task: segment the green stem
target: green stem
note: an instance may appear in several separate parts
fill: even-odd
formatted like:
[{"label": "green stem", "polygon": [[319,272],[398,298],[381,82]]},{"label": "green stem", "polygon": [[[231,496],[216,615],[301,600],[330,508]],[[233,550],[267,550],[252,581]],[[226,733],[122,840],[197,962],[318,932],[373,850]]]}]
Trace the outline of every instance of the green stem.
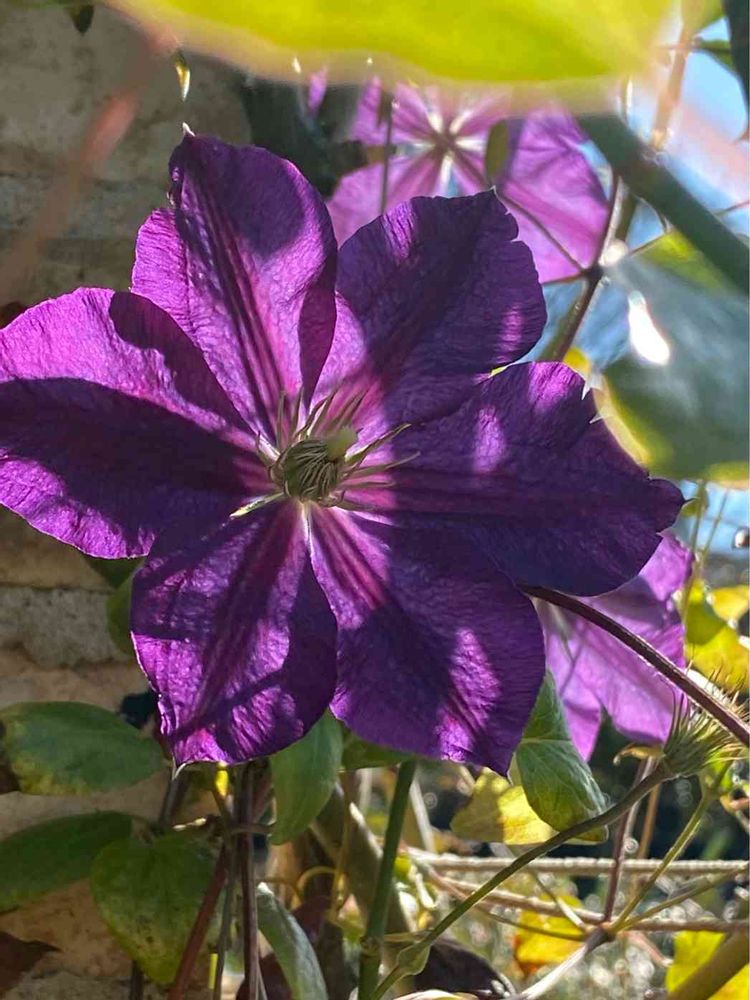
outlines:
[{"label": "green stem", "polygon": [[647,201],[693,244],[734,285],[746,295],[749,289],[750,251],[747,245],[686,190],[668,170],[656,162],[653,150],[639,139],[617,115],[581,115],[579,122],[607,159],[612,167],[624,180],[634,195]]},{"label": "green stem", "polygon": [[[353,803],[347,802],[340,788],[336,787],[327,803],[312,825],[313,833],[330,858],[345,872],[348,885],[362,913],[369,913],[372,906],[374,891],[381,860],[381,850],[359,811]],[[410,934],[412,927],[397,895],[392,895],[388,906],[387,930],[388,934]]]},{"label": "green stem", "polygon": [[560,329],[542,354],[541,360],[563,361],[574,341],[585,317],[593,301],[600,284],[604,272],[597,264],[585,272],[584,286],[581,293],[572,305]]},{"label": "green stem", "polygon": [[535,859],[594,829],[609,825],[626,812],[653,788],[671,776],[660,763],[639,785],[635,786],[617,803],[604,812],[581,822],[560,832],[548,840],[529,849],[479,887],[458,904],[421,939],[401,952],[396,966],[379,984],[367,1000],[380,1000],[394,984],[420,966],[422,959],[431,945],[457,921],[501,884],[522,870]]},{"label": "green stem", "polygon": [[530,596],[539,598],[573,613],[589,621],[610,634],[636,653],[670,681],[694,703],[700,706],[722,726],[746,747],[750,746],[750,727],[726,706],[711,695],[709,691],[699,686],[683,671],[642,638],[636,635],[619,623],[595,608],[571,596],[543,587],[523,586],[522,590]]},{"label": "green stem", "polygon": [[613,930],[619,930],[625,925],[629,916],[671,864],[681,856],[695,835],[710,805],[715,801],[716,795],[714,788],[704,788],[699,802],[679,835],[669,850],[656,868],[641,885],[635,894],[618,915],[613,925]]},{"label": "green stem", "polygon": [[723,873],[713,877],[707,877],[696,881],[680,892],[668,897],[638,914],[631,920],[626,922],[622,927],[626,930],[637,927],[640,923],[650,920],[665,910],[702,894],[730,880],[745,874],[745,866],[739,866],[734,873]]},{"label": "green stem", "polygon": [[377,984],[383,941],[392,887],[393,871],[405,815],[409,800],[409,791],[416,769],[416,761],[407,761],[400,766],[389,814],[374,896],[362,945],[358,993],[360,1000],[367,1000]]}]

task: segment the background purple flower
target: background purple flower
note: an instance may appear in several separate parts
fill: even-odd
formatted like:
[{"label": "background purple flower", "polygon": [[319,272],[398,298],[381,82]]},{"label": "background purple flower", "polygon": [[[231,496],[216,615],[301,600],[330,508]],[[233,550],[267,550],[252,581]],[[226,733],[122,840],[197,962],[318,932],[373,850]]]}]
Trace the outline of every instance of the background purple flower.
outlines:
[{"label": "background purple flower", "polygon": [[[496,123],[507,119],[507,155],[503,166],[493,179],[500,196],[518,221],[521,239],[530,247],[542,282],[570,277],[595,261],[607,222],[608,204],[601,183],[583,151],[584,137],[571,116],[565,113],[533,112],[523,118],[508,118],[508,102],[496,97],[463,99],[433,87],[421,89],[401,84],[395,90],[391,141],[397,148],[389,162],[387,208],[418,195],[468,195],[486,189],[485,152],[489,132]],[[383,164],[375,163],[343,177],[328,205],[338,240],[342,241],[380,213]],[[364,91],[351,135],[368,146],[383,147],[387,137],[380,86],[373,82]],[[317,80],[314,93],[321,88]]]},{"label": "background purple flower", "polygon": [[148,555],[133,584],[132,631],[139,659],[159,697],[162,728],[179,762],[201,759],[235,762],[274,752],[303,735],[328,706],[360,736],[401,749],[506,769],[533,705],[544,671],[543,639],[537,616],[515,583],[544,584],[591,595],[621,585],[643,567],[683,502],[678,490],[638,468],[609,436],[578,376],[560,364],[519,365],[487,377],[529,351],[545,325],[543,298],[528,248],[516,239],[517,225],[491,191],[467,198],[412,200],[360,230],[338,253],[325,204],[294,167],[265,151],[188,135],[172,157],[172,209],[154,212],[139,233],[132,294],[86,288],[26,311],[0,334],[0,498],[37,527],[98,557]]},{"label": "background purple flower", "polygon": [[[543,625],[548,666],[554,674],[573,740],[582,754],[588,758],[593,751],[604,714],[608,714],[616,728],[631,738],[652,741],[663,741],[668,734],[679,692],[647,663],[612,636],[582,618],[540,601],[537,608]],[[673,596],[689,579],[692,556],[672,535],[667,535],[639,575],[617,590],[587,602],[646,640],[676,664],[684,665],[685,630]]]}]

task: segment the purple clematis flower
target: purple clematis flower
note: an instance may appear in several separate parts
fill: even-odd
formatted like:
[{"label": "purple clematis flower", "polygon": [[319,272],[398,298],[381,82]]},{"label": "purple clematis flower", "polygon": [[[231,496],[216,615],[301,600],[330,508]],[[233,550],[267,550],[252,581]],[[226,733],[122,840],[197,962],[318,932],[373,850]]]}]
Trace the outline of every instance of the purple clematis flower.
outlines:
[{"label": "purple clematis flower", "polygon": [[[433,87],[422,89],[402,84],[395,87],[391,141],[397,148],[389,161],[387,208],[419,195],[470,195],[487,189],[485,150],[490,129],[507,118],[507,154],[504,166],[493,180],[501,200],[509,207],[518,222],[521,239],[530,247],[542,283],[571,277],[595,262],[607,224],[608,204],[601,182],[583,152],[584,137],[573,118],[562,112],[536,111],[521,119],[508,119],[508,102],[492,96],[467,101]],[[344,240],[380,213],[383,165],[378,162],[343,177],[328,205],[339,242]],[[383,146],[387,139],[387,126],[381,110],[382,90],[376,82],[365,88],[351,135],[369,146]],[[316,80],[315,93],[320,91],[320,82]]]},{"label": "purple clematis flower", "polygon": [[294,167],[265,151],[187,135],[172,157],[172,209],[155,211],[140,231],[131,294],[87,288],[29,309],[0,335],[0,499],[40,529],[103,558],[148,555],[133,585],[132,630],[139,661],[158,695],[162,729],[179,763],[201,759],[235,762],[276,751],[302,736],[328,706],[361,737],[414,752],[506,768],[530,713],[544,672],[543,636],[534,608],[515,582],[555,586],[590,595],[620,586],[646,563],[683,500],[671,483],[649,479],[612,440],[576,374],[560,364],[520,364],[490,378],[489,372],[526,354],[545,324],[543,299],[529,250],[517,240],[516,224],[492,192],[456,199],[415,199],[368,225],[337,251],[325,204]]},{"label": "purple clematis flower", "polygon": [[[616,728],[631,738],[649,741],[663,741],[668,735],[677,699],[682,697],[673,685],[616,639],[582,618],[540,601],[538,609],[544,630],[548,665],[554,674],[573,740],[581,753],[588,758],[593,751],[605,711]],[[615,591],[587,602],[646,640],[675,663],[684,666],[685,629],[672,596],[689,581],[692,559],[690,551],[668,534],[638,576]]]}]

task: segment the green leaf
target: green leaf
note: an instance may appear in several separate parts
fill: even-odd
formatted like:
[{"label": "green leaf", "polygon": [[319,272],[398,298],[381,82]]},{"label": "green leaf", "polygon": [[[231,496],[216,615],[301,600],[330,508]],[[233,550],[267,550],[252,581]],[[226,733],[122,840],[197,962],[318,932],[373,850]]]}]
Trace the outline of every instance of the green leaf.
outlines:
[{"label": "green leaf", "polygon": [[99,812],[90,814],[64,817],[29,827],[0,841],[0,912],[6,911],[39,898],[87,876],[94,860],[102,849],[112,842],[128,836],[131,829],[131,818],[116,812]]},{"label": "green leaf", "polygon": [[[674,991],[697,970],[706,964],[725,938],[721,933],[706,931],[681,931],[674,936],[674,960],[667,971],[665,984],[668,990]],[[711,996],[711,1000],[747,1000],[749,984],[748,967],[746,966]]]},{"label": "green leaf", "polygon": [[83,555],[86,560],[113,588],[117,587],[141,565],[143,559],[106,559],[92,556]]},{"label": "green leaf", "polygon": [[327,991],[317,957],[307,936],[293,915],[288,911],[265,885],[259,884],[257,896],[258,924],[261,932],[272,948],[287,981],[293,1000],[327,1000]]},{"label": "green leaf", "polygon": [[130,573],[117,587],[107,600],[107,625],[110,636],[117,647],[124,652],[135,656],[130,630],[130,613],[134,573]]},{"label": "green leaf", "polygon": [[366,768],[394,766],[412,758],[413,755],[387,747],[362,740],[350,731],[345,735],[341,767],[345,770],[354,770]]},{"label": "green leaf", "polygon": [[281,17],[277,6],[246,0],[117,0],[116,5],[150,24],[169,28],[188,45],[238,62],[258,73],[299,79],[294,68],[307,72],[325,65],[337,76],[363,78],[373,73],[403,76],[411,67],[456,80],[532,82],[597,78],[609,74],[629,73],[648,59],[650,46],[671,5],[665,0],[635,0],[625,5],[604,0],[503,0],[466,0],[462,4],[451,0],[382,0],[378,3],[351,4],[350,0],[286,0]]},{"label": "green leaf", "polygon": [[151,775],[164,766],[164,758],[158,745],[153,739],[145,737],[114,714],[100,707],[76,702],[31,702],[12,705],[0,710],[0,764],[14,776],[20,792],[39,795],[85,795],[133,784]]},{"label": "green leaf", "polygon": [[457,811],[451,824],[452,831],[461,838],[517,845],[540,843],[552,837],[556,831],[533,811],[521,786],[511,786],[508,780],[485,768],[478,777],[469,801]]},{"label": "green leaf", "polygon": [[487,139],[484,160],[484,173],[489,183],[494,183],[507,163],[510,151],[510,128],[507,120],[498,121],[491,129]]},{"label": "green leaf", "polygon": [[341,764],[343,738],[340,723],[327,711],[303,738],[281,751],[271,756],[270,760],[276,804],[276,819],[270,839],[274,844],[283,843],[301,834],[317,816],[328,800],[335,785]]},{"label": "green leaf", "polygon": [[97,858],[91,871],[91,888],[96,903],[106,924],[122,946],[150,978],[161,984],[172,982],[193,923],[212,877],[215,861],[203,842],[193,834],[170,833],[148,843],[134,838],[120,840],[106,847]]},{"label": "green leaf", "polygon": [[645,249],[622,259],[609,270],[609,276],[629,294],[630,340],[627,353],[606,370],[607,387],[617,422],[613,429],[653,472],[673,478],[707,478],[726,481],[739,481],[747,476],[748,380],[747,300],[737,293],[687,241],[673,233],[654,241]]},{"label": "green leaf", "polygon": [[[515,759],[522,785],[531,807],[540,818],[559,831],[606,811],[607,803],[590,770],[571,740],[552,676],[547,672],[532,714],[516,753]],[[604,831],[595,831],[583,839],[599,841],[606,838]]]},{"label": "green leaf", "polygon": [[748,102],[749,92],[750,61],[749,54],[750,14],[745,0],[724,0],[723,4],[729,25],[732,59],[743,90],[746,106]]}]

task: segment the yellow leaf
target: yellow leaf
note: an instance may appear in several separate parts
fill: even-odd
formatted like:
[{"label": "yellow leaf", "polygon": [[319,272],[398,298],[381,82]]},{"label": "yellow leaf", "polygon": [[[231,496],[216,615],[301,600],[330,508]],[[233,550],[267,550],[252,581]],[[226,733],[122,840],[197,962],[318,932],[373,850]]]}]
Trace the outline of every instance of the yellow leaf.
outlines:
[{"label": "yellow leaf", "polygon": [[469,839],[520,845],[542,842],[554,835],[555,830],[540,819],[532,809],[521,786],[511,786],[508,781],[486,768],[477,779],[471,798],[456,814],[451,825],[452,830],[457,836]]},{"label": "yellow leaf", "polygon": [[738,621],[746,612],[750,603],[750,591],[746,585],[717,588],[711,591],[711,602],[716,612],[726,621]]},{"label": "yellow leaf", "polygon": [[[669,991],[673,991],[694,972],[706,963],[724,939],[724,934],[706,931],[680,931],[674,938],[675,959],[667,972],[665,985]],[[747,965],[713,995],[711,1000],[747,1000],[750,985]]]},{"label": "yellow leaf", "polygon": [[109,0],[114,5],[151,26],[173,33],[180,43],[236,62],[255,72],[290,77],[326,66],[337,76],[361,78],[372,73],[402,77],[410,71],[456,80],[479,82],[508,81],[535,83],[564,80],[583,80],[630,72],[643,65],[671,4],[664,0],[632,0],[624,5],[605,0],[493,0],[364,0],[287,0],[280,12],[278,5],[246,0]]},{"label": "yellow leaf", "polygon": [[[749,652],[747,642],[717,611],[715,594],[708,591],[700,580],[691,589],[685,622],[686,628],[686,657],[693,667],[722,687],[728,690],[746,690],[748,686],[748,672]],[[719,593],[719,606],[732,612],[741,607],[740,595],[735,592],[744,588],[724,588]]]},{"label": "yellow leaf", "polygon": [[[521,921],[525,927],[519,930],[515,938],[514,948],[516,961],[528,972],[546,964],[556,964],[564,960],[581,946],[581,941],[550,936],[541,932],[553,932],[580,936],[580,930],[564,916],[532,913],[522,913]],[[562,900],[573,908],[582,906],[576,897],[562,896]]]}]

